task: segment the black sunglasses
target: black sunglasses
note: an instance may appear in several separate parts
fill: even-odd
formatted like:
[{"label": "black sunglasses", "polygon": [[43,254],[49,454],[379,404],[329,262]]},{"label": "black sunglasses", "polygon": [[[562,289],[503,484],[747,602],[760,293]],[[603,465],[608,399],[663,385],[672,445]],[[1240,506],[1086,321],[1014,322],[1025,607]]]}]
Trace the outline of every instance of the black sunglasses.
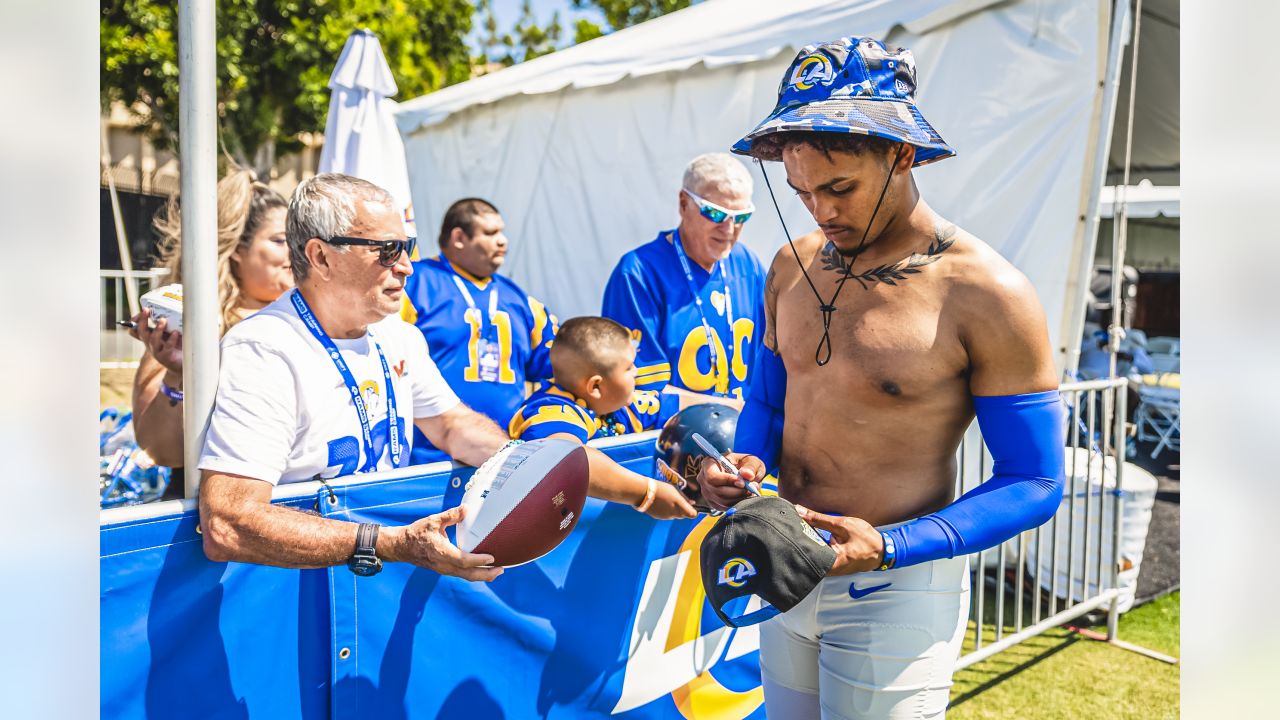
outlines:
[{"label": "black sunglasses", "polygon": [[402,253],[408,253],[411,257],[417,245],[417,237],[411,237],[401,240],[374,240],[361,238],[337,236],[324,241],[332,245],[366,246],[379,248],[378,261],[383,267],[393,267],[398,261]]}]

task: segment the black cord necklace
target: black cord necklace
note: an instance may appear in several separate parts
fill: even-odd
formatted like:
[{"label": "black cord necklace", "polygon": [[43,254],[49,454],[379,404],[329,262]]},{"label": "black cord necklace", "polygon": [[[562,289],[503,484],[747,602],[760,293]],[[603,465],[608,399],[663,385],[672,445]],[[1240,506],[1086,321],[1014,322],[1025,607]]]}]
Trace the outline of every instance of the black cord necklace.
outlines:
[{"label": "black cord necklace", "polygon": [[815,361],[819,367],[825,366],[831,359],[831,342],[829,332],[832,315],[836,309],[836,301],[846,281],[853,276],[851,269],[853,262],[864,249],[867,237],[884,198],[893,175],[893,169],[897,163],[898,156],[896,152],[894,162],[891,166],[870,219],[858,246],[849,257],[848,266],[841,257],[836,257],[842,272],[835,291],[830,301],[825,301],[813,282],[800,258],[781,212],[762,161],[756,158],[767,188],[788,242],[807,282],[819,303],[823,324],[823,334],[815,351]]}]

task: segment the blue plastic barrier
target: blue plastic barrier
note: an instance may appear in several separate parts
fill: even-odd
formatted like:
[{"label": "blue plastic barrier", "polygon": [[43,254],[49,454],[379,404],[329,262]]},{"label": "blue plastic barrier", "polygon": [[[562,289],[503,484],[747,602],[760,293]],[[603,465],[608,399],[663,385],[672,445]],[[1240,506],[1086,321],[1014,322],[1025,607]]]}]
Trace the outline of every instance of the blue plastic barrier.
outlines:
[{"label": "blue plastic barrier", "polygon": [[[492,584],[470,583],[405,564],[390,564],[374,578],[357,578],[343,567],[324,570],[290,570],[235,563],[212,563],[203,556],[196,512],[109,523],[101,531],[102,717],[431,718],[763,718],[756,630],[723,628],[706,603],[698,572],[697,545],[712,521],[656,522],[628,507],[589,500],[575,531],[559,548],[539,561],[509,570]],[[364,480],[305,497],[277,502],[343,519],[401,525],[458,504],[470,467],[405,478]],[[602,449],[624,465],[647,475],[652,468],[652,432]]]}]

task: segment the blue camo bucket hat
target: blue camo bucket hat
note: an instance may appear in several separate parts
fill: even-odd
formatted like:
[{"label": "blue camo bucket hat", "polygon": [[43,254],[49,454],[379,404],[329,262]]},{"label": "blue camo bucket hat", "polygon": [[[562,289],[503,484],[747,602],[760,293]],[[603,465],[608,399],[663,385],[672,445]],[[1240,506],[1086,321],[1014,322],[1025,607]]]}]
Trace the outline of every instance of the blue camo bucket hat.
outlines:
[{"label": "blue camo bucket hat", "polygon": [[914,57],[909,50],[899,48],[892,52],[881,42],[872,38],[845,37],[838,40],[807,46],[798,53],[785,74],[779,88],[777,106],[760,124],[732,147],[733,152],[766,160],[781,161],[780,153],[770,148],[757,148],[755,140],[770,134],[787,131],[815,131],[870,135],[912,145],[916,148],[914,167],[953,156],[955,152],[923,117],[915,103],[916,71]]}]

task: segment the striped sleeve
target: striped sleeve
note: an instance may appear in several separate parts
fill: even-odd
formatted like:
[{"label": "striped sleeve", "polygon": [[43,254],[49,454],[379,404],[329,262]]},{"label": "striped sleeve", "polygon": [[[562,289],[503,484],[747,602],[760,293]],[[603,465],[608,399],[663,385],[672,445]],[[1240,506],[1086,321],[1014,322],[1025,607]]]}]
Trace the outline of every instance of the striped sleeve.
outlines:
[{"label": "striped sleeve", "polygon": [[532,317],[530,336],[530,353],[526,371],[526,379],[532,381],[546,380],[554,376],[550,361],[550,349],[558,329],[558,318],[548,311],[543,303],[530,295],[525,297]]},{"label": "striped sleeve", "polygon": [[508,429],[509,435],[514,439],[531,440],[545,438],[558,433],[570,434],[578,438],[580,442],[586,443],[596,431],[596,424],[586,411],[569,401],[559,398],[545,396],[532,399],[524,404],[513,417]]}]

